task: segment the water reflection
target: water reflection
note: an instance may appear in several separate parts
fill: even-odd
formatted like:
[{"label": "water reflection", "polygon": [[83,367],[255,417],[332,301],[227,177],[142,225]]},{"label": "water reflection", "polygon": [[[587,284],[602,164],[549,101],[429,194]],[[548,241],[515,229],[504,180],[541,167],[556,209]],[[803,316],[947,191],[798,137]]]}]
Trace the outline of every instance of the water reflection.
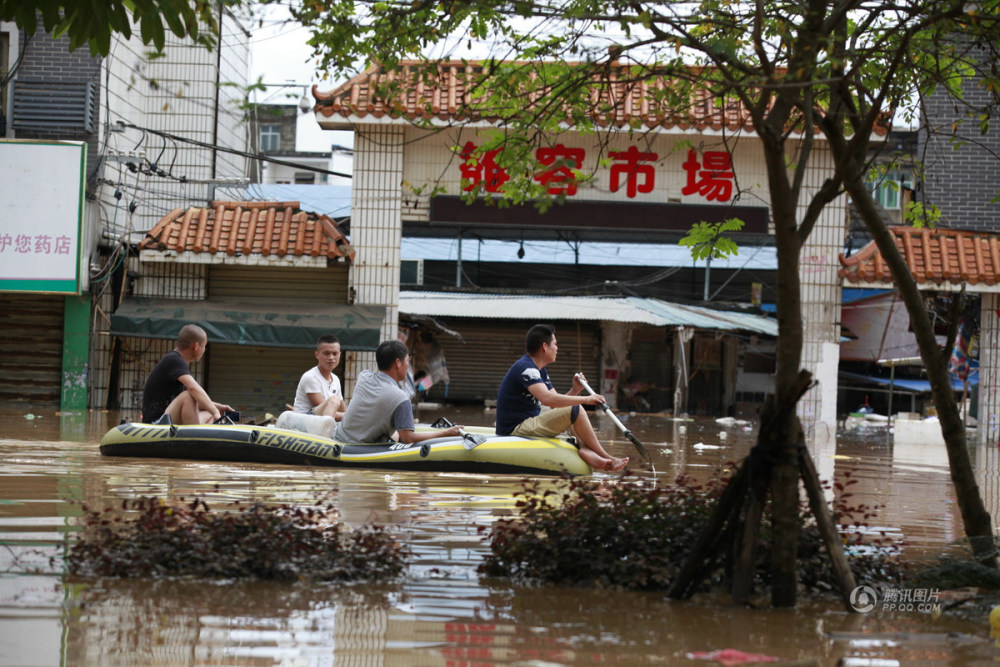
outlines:
[{"label": "water reflection", "polygon": [[[99,413],[88,418],[1,413],[5,436],[0,448],[0,665],[376,665],[677,664],[690,652],[728,648],[833,666],[841,657],[958,665],[978,664],[996,655],[986,626],[923,614],[846,614],[835,604],[804,603],[793,611],[752,611],[728,608],[724,601],[668,602],[659,594],[523,586],[481,579],[475,569],[486,550],[481,531],[512,512],[518,477],[299,468],[273,465],[101,458],[95,445],[115,417]],[[390,586],[214,581],[68,581],[61,571],[66,534],[79,526],[80,501],[96,507],[147,494],[175,499],[198,494],[215,507],[252,499],[280,503],[333,502],[342,520],[354,525],[370,522],[392,524],[413,554],[405,581]],[[962,535],[945,459],[934,449],[895,445],[882,433],[852,433],[810,447],[823,478],[854,479],[854,502],[883,506],[876,527],[907,541],[911,554],[928,554]],[[686,423],[649,415],[621,416],[654,455],[655,476],[666,481],[683,472],[703,481],[746,454],[755,441],[752,424],[720,424],[707,418]],[[979,448],[973,451],[976,470],[990,510],[996,512],[997,449]],[[609,420],[599,419],[599,434],[613,453],[634,453]],[[481,410],[446,414],[466,423],[486,423],[491,416]],[[420,414],[425,422],[439,414]]]}]

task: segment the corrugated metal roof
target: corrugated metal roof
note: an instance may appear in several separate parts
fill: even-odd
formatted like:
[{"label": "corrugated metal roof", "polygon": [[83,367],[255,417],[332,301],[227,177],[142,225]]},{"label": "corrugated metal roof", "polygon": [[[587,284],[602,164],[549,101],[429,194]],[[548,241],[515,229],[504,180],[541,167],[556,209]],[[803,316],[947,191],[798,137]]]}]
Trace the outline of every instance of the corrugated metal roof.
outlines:
[{"label": "corrugated metal roof", "polygon": [[[705,260],[692,261],[690,249],[675,243],[581,242],[574,247],[563,241],[478,239],[465,238],[462,244],[463,261],[506,262],[513,264],[539,263],[626,266],[705,267]],[[422,259],[434,261],[457,261],[459,241],[454,238],[403,237],[401,241],[401,256],[405,259]],[[746,270],[777,270],[777,256],[775,247],[742,246],[732,257],[711,260],[711,269]],[[518,259],[518,248],[525,250],[526,256]]]},{"label": "corrugated metal roof", "polygon": [[685,326],[694,328],[730,331],[741,331],[777,336],[777,321],[770,318],[748,314],[713,310],[702,307],[677,304],[649,298],[627,297],[515,295],[404,291],[399,295],[399,311],[403,313],[436,317],[463,317],[530,320],[538,322],[565,320],[613,321],[664,326]]},{"label": "corrugated metal roof", "polygon": [[245,191],[245,195],[248,200],[277,201],[299,201],[300,209],[335,218],[349,217],[351,210],[351,186],[304,184],[250,184]]}]

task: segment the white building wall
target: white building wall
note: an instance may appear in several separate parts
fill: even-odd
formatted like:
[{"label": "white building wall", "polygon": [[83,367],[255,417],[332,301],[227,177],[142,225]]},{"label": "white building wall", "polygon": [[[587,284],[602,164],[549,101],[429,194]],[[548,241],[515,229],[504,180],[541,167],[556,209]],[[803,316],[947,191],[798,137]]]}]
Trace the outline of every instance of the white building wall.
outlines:
[{"label": "white building wall", "polygon": [[[102,125],[111,131],[102,133],[102,152],[109,157],[103,174],[107,184],[99,195],[108,218],[104,223],[112,235],[146,231],[172,209],[200,205],[213,198],[213,184],[196,182],[227,178],[237,182],[247,176],[247,158],[169,139],[127,127],[131,125],[170,133],[210,145],[246,151],[248,147],[248,129],[239,106],[249,74],[249,33],[227,12],[223,15],[220,45],[211,51],[168,35],[163,57],[147,59],[148,48],[137,39],[113,38],[112,49],[104,64],[106,69],[101,109]],[[127,161],[137,162],[144,156],[167,175],[136,173],[127,168]],[[129,214],[127,205],[135,201],[135,213]],[[122,193],[120,200],[113,196],[116,190]]]},{"label": "white building wall", "polygon": [[[350,271],[350,289],[355,303],[385,305],[386,312],[381,339],[388,340],[397,337],[400,268],[401,218],[401,186],[403,174],[404,132],[400,126],[365,126],[355,131],[355,168],[351,198],[351,242],[358,251]],[[376,368],[373,352],[347,352],[345,360],[345,394],[350,395],[360,370]]]},{"label": "white building wall", "polygon": [[[130,127],[154,129],[211,145],[247,151],[249,132],[238,104],[249,75],[249,34],[229,12],[223,13],[221,43],[213,50],[178,40],[168,33],[163,56],[150,61],[146,54],[151,50],[136,39],[126,40],[113,36],[111,52],[103,61],[100,150],[105,159],[97,196],[101,234],[107,244],[122,239],[136,241],[172,209],[202,206],[213,197],[213,184],[201,182],[221,178],[238,180],[246,177],[248,166],[244,157],[168,139]],[[100,408],[106,404],[111,362],[110,316],[117,304],[108,298],[108,280],[93,289],[95,306],[90,369],[94,391],[90,392],[89,407]],[[204,298],[204,268],[180,267],[175,275],[168,268],[144,266],[131,258],[132,273],[138,275],[136,294],[183,298]],[[124,339],[120,372],[122,409],[138,410],[144,378],[172,342],[155,342],[149,350],[135,348],[135,339]],[[128,163],[141,164],[144,157],[167,175],[151,173],[146,162],[141,170],[129,170]]]},{"label": "white building wall", "polygon": [[[251,128],[245,110],[241,107],[246,94],[245,87],[249,81],[250,61],[250,32],[245,26],[245,20],[231,15],[226,11],[221,22],[222,31],[221,40],[224,47],[212,52],[219,54],[218,65],[219,75],[218,100],[216,120],[218,146],[247,152],[252,145],[250,134]],[[249,172],[249,159],[243,156],[227,152],[218,152],[215,177],[221,179],[234,178],[245,179]]]},{"label": "white building wall", "polygon": [[[296,176],[300,173],[307,174],[314,179],[313,185],[323,185],[330,184],[328,174],[313,172],[306,169],[292,167],[280,164],[264,162],[263,165],[261,182],[265,184],[296,184]],[[330,157],[319,158],[311,157],[274,155],[275,158],[318,169],[330,170]],[[338,183],[344,185],[350,185],[350,179],[339,179]]]},{"label": "white building wall", "polygon": [[[695,136],[672,133],[629,136],[625,133],[616,133],[606,140],[603,149],[596,138],[567,133],[552,140],[569,148],[583,148],[586,152],[583,171],[593,178],[580,184],[576,194],[567,198],[576,201],[586,200],[655,203],[678,203],[732,205],[732,201],[721,202],[709,201],[698,195],[685,195],[681,192],[687,182],[687,172],[681,167],[687,158],[688,147],[694,148],[700,157],[703,151],[727,151],[732,154],[734,170],[737,176],[733,191],[742,190],[740,205],[769,206],[769,195],[760,146],[755,139],[739,140],[721,135],[703,135]],[[457,128],[434,134],[412,126],[406,126],[407,156],[404,168],[403,215],[404,220],[428,220],[431,191],[440,187],[446,194],[461,195],[461,160],[453,150],[471,140],[475,145],[483,145],[496,130],[476,128]],[[599,164],[600,159],[608,159],[607,151],[623,151],[633,146],[643,152],[655,152],[658,157],[655,166],[655,183],[651,192],[637,194],[633,199],[627,196],[623,181],[618,192],[611,192],[611,168]],[[615,221],[607,221],[610,227]]]},{"label": "white building wall", "polygon": [[978,429],[977,436],[981,444],[996,443],[1000,434],[1000,319],[997,315],[1000,310],[1000,293],[983,293],[981,297],[980,316],[979,359],[980,363],[979,378]]},{"label": "white building wall", "polygon": [[[826,206],[800,253],[800,270],[803,330],[802,366],[813,374],[816,385],[804,395],[798,405],[798,412],[814,442],[830,442],[835,437],[837,417],[836,413],[839,354],[841,298],[841,284],[837,274],[839,267],[838,255],[842,251],[845,237],[847,208],[846,198],[841,196]],[[811,167],[806,176],[798,207],[800,221],[813,197],[833,170],[832,159],[828,151],[813,147]]]}]

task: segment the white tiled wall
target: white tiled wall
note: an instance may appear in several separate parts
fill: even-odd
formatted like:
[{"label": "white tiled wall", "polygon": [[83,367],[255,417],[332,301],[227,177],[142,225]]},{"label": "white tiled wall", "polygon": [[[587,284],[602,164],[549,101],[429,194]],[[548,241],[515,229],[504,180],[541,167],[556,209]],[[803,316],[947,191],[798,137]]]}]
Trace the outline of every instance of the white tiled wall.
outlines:
[{"label": "white tiled wall", "polygon": [[978,430],[977,436],[980,443],[996,443],[1000,434],[1000,293],[983,293],[981,297],[979,353],[980,366],[979,377]]},{"label": "white tiled wall", "polygon": [[[381,336],[383,341],[397,336],[401,230],[401,186],[403,175],[404,132],[402,127],[384,126],[369,126],[356,132],[354,150],[354,176],[352,190],[351,242],[358,251],[351,269],[350,283],[355,295],[355,303],[385,305],[386,313]],[[370,352],[347,353],[345,365],[345,393],[349,394],[360,370],[375,368],[374,354]]]}]

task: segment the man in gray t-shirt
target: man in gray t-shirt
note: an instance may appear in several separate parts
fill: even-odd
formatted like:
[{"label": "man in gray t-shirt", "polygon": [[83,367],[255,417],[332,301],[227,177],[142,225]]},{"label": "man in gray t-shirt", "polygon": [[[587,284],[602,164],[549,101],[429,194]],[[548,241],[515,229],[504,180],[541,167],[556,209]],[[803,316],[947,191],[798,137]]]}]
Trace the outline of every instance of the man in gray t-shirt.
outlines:
[{"label": "man in gray t-shirt", "polygon": [[398,441],[407,444],[419,442],[432,438],[460,435],[461,425],[426,433],[416,434],[412,408],[409,397],[399,384],[406,376],[409,366],[409,354],[405,344],[397,340],[381,342],[376,351],[377,373],[366,369],[359,376],[346,412],[334,431],[334,438],[342,442],[361,443],[377,443],[391,440],[394,432],[398,433]]}]

